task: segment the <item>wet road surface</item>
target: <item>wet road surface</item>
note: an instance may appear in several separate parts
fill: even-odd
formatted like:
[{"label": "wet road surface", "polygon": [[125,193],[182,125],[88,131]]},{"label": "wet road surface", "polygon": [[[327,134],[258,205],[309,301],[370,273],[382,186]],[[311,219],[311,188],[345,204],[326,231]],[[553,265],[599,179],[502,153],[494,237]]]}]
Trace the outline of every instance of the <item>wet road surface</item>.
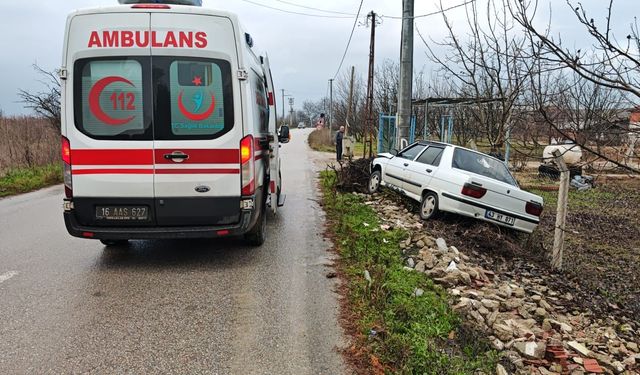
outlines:
[{"label": "wet road surface", "polygon": [[233,374],[339,374],[345,371],[337,349],[345,345],[337,320],[336,280],[325,278],[331,262],[327,242],[322,240],[323,214],[317,203],[316,171],[319,159],[327,157],[309,150],[305,142],[309,130],[294,130],[292,142],[282,146],[284,189],[288,199],[276,217],[269,216],[267,241],[261,248],[252,248],[233,240],[205,240],[133,241],[126,247],[107,249],[97,241],[73,238],[65,232],[61,208],[63,189],[59,186],[24,195],[0,200],[0,374],[120,373]]}]

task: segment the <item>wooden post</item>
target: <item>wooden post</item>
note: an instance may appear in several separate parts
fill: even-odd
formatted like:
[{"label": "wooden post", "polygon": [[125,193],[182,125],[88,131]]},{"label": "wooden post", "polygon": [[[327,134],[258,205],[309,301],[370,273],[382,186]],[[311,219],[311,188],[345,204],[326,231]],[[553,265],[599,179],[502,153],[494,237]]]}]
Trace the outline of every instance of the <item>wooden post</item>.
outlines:
[{"label": "wooden post", "polygon": [[570,174],[562,154],[559,150],[555,150],[553,154],[555,162],[560,172],[560,184],[558,192],[558,199],[554,239],[552,254],[552,260],[551,264],[553,269],[561,270],[562,266],[566,221]]},{"label": "wooden post", "polygon": [[343,142],[344,155],[351,160],[353,153],[353,145],[349,139],[348,141],[349,131],[349,120],[351,116],[352,111],[353,93],[354,87],[355,67],[352,65],[351,72],[350,87],[349,94],[347,114],[345,123],[344,144]]}]

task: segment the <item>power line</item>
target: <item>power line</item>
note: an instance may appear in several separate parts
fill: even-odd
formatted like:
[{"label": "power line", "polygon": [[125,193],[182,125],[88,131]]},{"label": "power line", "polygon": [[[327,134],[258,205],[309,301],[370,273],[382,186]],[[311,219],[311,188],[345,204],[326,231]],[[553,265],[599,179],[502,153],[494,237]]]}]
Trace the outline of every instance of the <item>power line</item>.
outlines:
[{"label": "power line", "polygon": [[[443,13],[447,11],[467,5],[474,2],[476,0],[468,0],[466,2],[443,9],[433,12],[412,17],[413,19],[431,16]],[[403,19],[403,17],[399,16],[389,16],[381,15],[380,17],[392,19]]]},{"label": "power line", "polygon": [[345,15],[350,16],[354,16],[354,14],[350,13],[328,10],[317,8],[302,5],[287,1],[283,0],[274,0],[285,4],[286,4],[302,8],[324,12],[328,13]]},{"label": "power line", "polygon": [[363,3],[364,0],[361,0],[354,22],[345,50],[342,57],[338,68],[333,78],[335,80],[339,73],[344,61],[350,45],[355,28],[356,27],[359,16]]},{"label": "power line", "polygon": [[305,16],[311,17],[326,18],[342,18],[340,19],[348,18],[352,18],[349,16],[339,16],[311,14],[287,10],[275,7],[249,0],[242,0],[242,1],[266,8],[282,12],[287,13]]}]

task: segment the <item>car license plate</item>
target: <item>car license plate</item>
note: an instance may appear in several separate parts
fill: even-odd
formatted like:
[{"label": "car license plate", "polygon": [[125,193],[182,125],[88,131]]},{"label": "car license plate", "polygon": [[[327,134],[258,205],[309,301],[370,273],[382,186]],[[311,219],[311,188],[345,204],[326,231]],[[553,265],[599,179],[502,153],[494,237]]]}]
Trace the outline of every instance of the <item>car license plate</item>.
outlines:
[{"label": "car license plate", "polygon": [[499,213],[496,212],[491,210],[487,210],[485,214],[485,217],[492,220],[507,224],[508,225],[514,225],[515,223],[515,218],[514,218],[510,216]]},{"label": "car license plate", "polygon": [[148,220],[148,206],[96,206],[96,220],[131,221],[144,221]]}]

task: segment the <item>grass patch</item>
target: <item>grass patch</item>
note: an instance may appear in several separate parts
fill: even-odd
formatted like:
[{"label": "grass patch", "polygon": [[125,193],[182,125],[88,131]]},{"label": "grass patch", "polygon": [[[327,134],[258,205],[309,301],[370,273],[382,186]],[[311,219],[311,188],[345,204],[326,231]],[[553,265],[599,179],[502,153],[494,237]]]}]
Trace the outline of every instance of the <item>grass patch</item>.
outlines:
[{"label": "grass patch", "polygon": [[[614,200],[616,197],[615,193],[610,191],[598,188],[590,189],[586,191],[577,191],[574,187],[569,187],[568,206],[569,210],[578,210],[601,211],[603,203]],[[544,191],[536,189],[531,189],[532,193],[542,196],[544,201],[545,209],[555,210],[557,206],[558,191]]]},{"label": "grass patch", "polygon": [[333,141],[330,137],[328,133],[328,129],[316,129],[309,134],[308,139],[308,143],[310,147],[314,150],[324,152],[335,152],[335,145],[333,145]]},{"label": "grass patch", "polygon": [[17,194],[24,193],[42,188],[48,186],[60,183],[63,181],[62,167],[61,163],[47,165],[28,168],[15,168],[8,170],[4,176],[0,177],[0,197]]},{"label": "grass patch", "polygon": [[[357,343],[367,353],[364,357],[377,372],[411,374],[472,374],[478,371],[493,373],[497,361],[496,354],[484,345],[479,345],[477,338],[462,340],[461,320],[450,308],[445,291],[434,284],[425,274],[405,270],[398,243],[407,236],[406,232],[396,229],[388,231],[381,230],[377,214],[356,195],[335,192],[335,174],[330,170],[321,175],[325,206],[330,222],[330,229],[340,255],[339,270],[346,278],[349,315],[355,317]],[[416,288],[422,289],[425,293],[419,297],[414,296]],[[452,333],[461,340],[449,340]],[[369,273],[371,282],[365,278],[365,269]],[[369,369],[357,369],[366,373]]]}]

